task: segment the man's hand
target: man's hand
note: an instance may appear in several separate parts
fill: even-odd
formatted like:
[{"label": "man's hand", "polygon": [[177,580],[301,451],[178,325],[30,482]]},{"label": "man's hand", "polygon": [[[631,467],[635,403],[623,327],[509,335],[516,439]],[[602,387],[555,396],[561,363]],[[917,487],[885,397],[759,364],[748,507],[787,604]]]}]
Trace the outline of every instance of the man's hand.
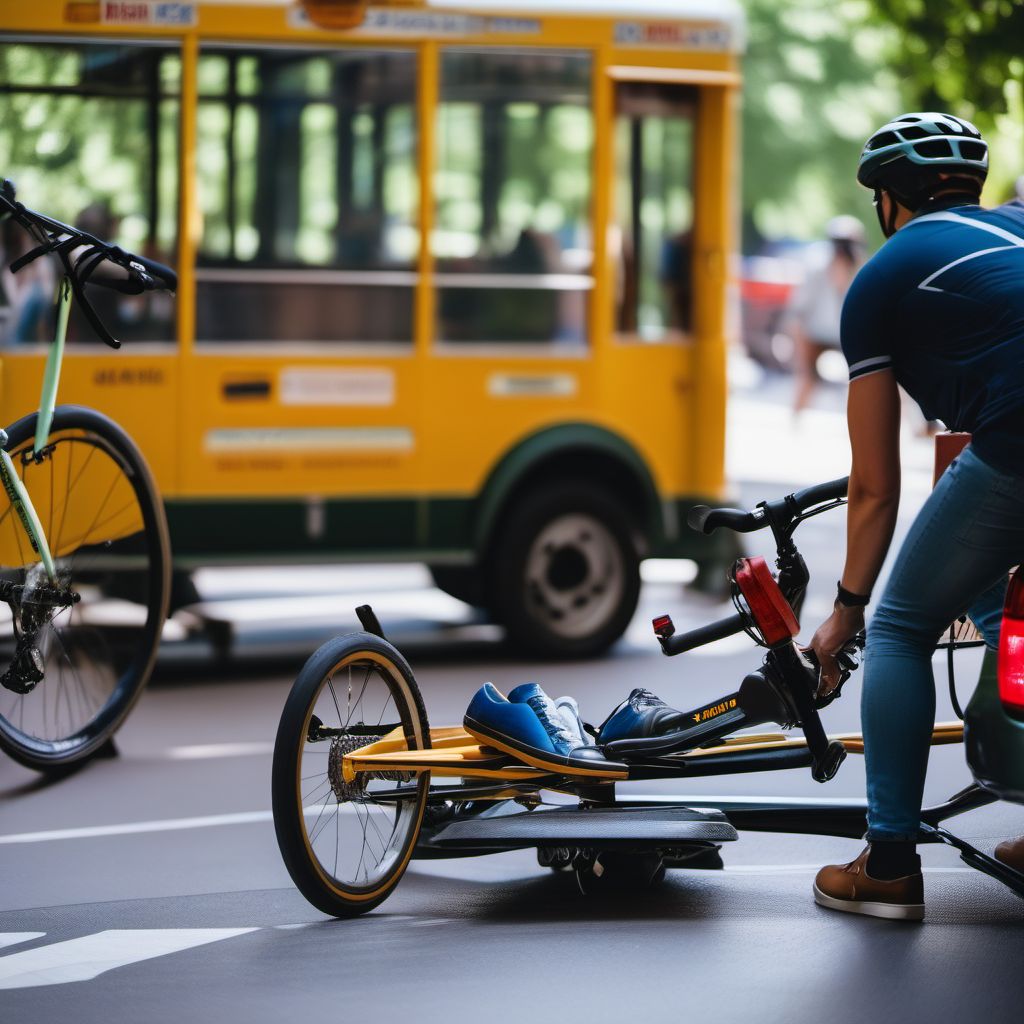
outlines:
[{"label": "man's hand", "polygon": [[820,672],[817,697],[827,697],[839,683],[841,672],[835,656],[849,641],[864,629],[864,610],[859,607],[848,607],[837,603],[832,614],[816,631],[809,646],[814,653],[820,667]]}]

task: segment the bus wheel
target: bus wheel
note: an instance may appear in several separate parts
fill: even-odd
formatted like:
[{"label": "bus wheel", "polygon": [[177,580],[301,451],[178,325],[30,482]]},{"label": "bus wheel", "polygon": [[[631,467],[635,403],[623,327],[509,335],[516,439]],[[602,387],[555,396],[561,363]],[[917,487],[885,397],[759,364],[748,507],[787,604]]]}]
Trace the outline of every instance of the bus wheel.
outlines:
[{"label": "bus wheel", "polygon": [[567,480],[533,492],[509,510],[496,536],[492,551],[491,602],[512,643],[538,655],[553,657],[588,657],[602,653],[622,636],[636,609],[640,589],[639,558],[632,520],[623,505],[606,490],[589,482]]},{"label": "bus wheel", "polygon": [[484,593],[482,573],[477,566],[430,565],[429,567],[435,586],[449,595],[472,606],[482,608],[486,603]]}]

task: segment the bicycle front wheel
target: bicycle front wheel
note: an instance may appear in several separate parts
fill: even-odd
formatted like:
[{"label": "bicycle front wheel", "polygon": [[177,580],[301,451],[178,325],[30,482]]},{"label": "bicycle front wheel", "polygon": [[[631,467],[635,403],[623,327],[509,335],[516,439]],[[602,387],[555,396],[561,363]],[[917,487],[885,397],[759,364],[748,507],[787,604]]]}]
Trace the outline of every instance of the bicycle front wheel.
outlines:
[{"label": "bicycle front wheel", "polygon": [[10,426],[6,448],[31,498],[54,559],[57,580],[50,579],[11,504],[0,515],[0,747],[23,765],[39,770],[60,771],[91,756],[114,734],[136,701],[151,674],[168,605],[170,581],[170,548],[163,506],[141,453],[121,428],[102,414],[82,407],[58,406],[44,450],[36,456],[33,449],[37,415],[28,416]]},{"label": "bicycle front wheel", "polygon": [[429,789],[429,773],[377,772],[344,777],[344,755],[392,734],[403,739],[410,750],[430,748],[429,727],[419,691],[408,663],[392,645],[371,634],[357,633],[331,639],[312,655],[297,678],[283,710],[275,745],[272,774],[273,817],[280,850],[293,881],[309,902],[324,913],[338,917],[357,916],[380,904],[394,889],[405,870],[419,834]]}]

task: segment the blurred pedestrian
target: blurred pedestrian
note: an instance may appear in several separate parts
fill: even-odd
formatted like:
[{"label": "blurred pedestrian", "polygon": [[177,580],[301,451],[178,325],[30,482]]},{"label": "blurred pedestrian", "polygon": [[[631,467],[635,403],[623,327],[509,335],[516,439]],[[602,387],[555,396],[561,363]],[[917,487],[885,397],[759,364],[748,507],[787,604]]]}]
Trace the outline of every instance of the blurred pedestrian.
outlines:
[{"label": "blurred pedestrian", "polygon": [[840,350],[840,318],[843,302],[854,277],[864,261],[864,227],[856,217],[841,214],[829,221],[825,229],[830,248],[825,262],[810,269],[804,281],[793,294],[788,314],[791,334],[794,341],[794,364],[796,379],[793,408],[796,415],[808,404],[818,379],[817,363],[824,352]]},{"label": "blurred pedestrian", "polygon": [[24,267],[15,275],[10,270],[10,264],[36,246],[36,242],[23,228],[12,220],[5,220],[0,228],[0,342],[5,345],[48,341],[52,337],[54,300],[56,280],[51,261],[47,259],[38,259]]}]

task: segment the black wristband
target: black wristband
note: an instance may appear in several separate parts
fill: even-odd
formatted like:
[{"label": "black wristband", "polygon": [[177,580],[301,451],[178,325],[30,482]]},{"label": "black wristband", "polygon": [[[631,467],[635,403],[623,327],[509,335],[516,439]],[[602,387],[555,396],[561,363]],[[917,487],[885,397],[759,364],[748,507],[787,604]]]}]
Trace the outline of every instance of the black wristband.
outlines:
[{"label": "black wristband", "polygon": [[837,581],[837,592],[836,603],[848,607],[858,607],[862,608],[868,605],[870,598],[870,594],[866,595],[860,595],[845,589],[842,585],[841,581]]}]

